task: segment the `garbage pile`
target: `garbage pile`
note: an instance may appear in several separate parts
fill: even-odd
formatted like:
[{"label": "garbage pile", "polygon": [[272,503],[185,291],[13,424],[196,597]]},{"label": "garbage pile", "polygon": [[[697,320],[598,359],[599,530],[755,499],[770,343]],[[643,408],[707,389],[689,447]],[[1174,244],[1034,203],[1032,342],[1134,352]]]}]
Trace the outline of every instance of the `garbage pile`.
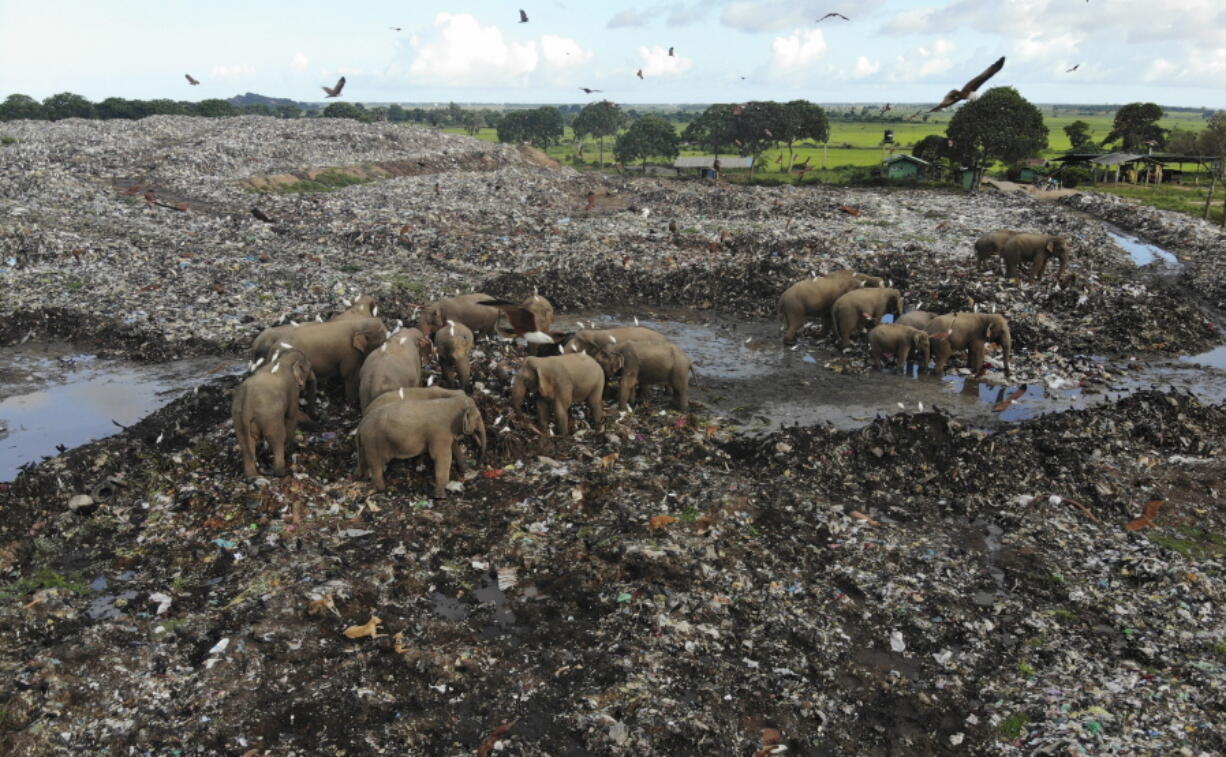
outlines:
[{"label": "garbage pile", "polygon": [[[7,753],[543,754],[1150,753],[1214,754],[1226,750],[1218,723],[1226,682],[1223,626],[1226,411],[1183,393],[1154,391],[989,432],[961,425],[939,409],[883,416],[854,432],[813,425],[750,438],[698,405],[678,414],[658,395],[592,429],[580,409],[573,437],[551,437],[509,406],[510,381],[523,349],[506,340],[481,341],[471,390],[489,427],[490,450],[435,501],[421,460],[392,464],[385,494],[358,478],[352,435],[358,417],[335,386],[300,435],[289,476],[243,480],[229,412],[235,376],[214,380],[117,435],[40,462],[0,489],[5,517],[0,520],[0,744]],[[405,127],[246,119],[6,124],[21,171],[0,174],[0,342],[66,336],[140,358],[243,350],[263,326],[326,317],[350,295],[375,294],[385,317],[410,321],[417,305],[460,289],[516,298],[538,289],[565,312],[637,301],[772,318],[779,291],[796,277],[844,266],[887,277],[923,309],[1000,309],[1013,320],[1016,372],[1048,381],[1107,381],[1115,368],[1087,355],[1191,352],[1221,340],[1190,294],[1131,264],[1093,219],[1021,198],[939,192],[747,187],[580,175],[514,150]],[[996,227],[1061,232],[1075,239],[1074,277],[1017,286],[974,270],[971,242]],[[456,164],[422,172],[316,193],[256,193],[239,186],[244,178],[399,159],[450,149]]]}]

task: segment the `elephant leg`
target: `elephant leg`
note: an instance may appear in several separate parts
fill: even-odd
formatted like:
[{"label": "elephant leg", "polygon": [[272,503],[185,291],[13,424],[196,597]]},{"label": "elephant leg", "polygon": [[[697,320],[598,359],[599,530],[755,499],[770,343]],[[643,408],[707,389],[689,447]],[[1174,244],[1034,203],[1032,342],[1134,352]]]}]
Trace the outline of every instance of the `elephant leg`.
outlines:
[{"label": "elephant leg", "polygon": [[384,491],[386,487],[384,476],[384,471],[386,463],[382,456],[372,453],[366,462],[369,469],[372,484],[377,491]]},{"label": "elephant leg", "polygon": [[796,342],[798,332],[803,324],[803,313],[799,313],[796,308],[785,304],[782,308],[783,312],[785,327],[785,331],[783,339],[784,344],[792,344]]},{"label": "elephant leg", "polygon": [[538,424],[542,433],[548,433],[550,420],[549,414],[550,414],[549,400],[541,396],[537,396],[536,401],[536,405]]},{"label": "elephant leg", "polygon": [[359,389],[359,372],[355,370],[346,375],[344,379],[347,402],[352,405],[358,405]]},{"label": "elephant leg", "polygon": [[1047,255],[1045,251],[1040,251],[1036,256],[1031,267],[1031,278],[1032,282],[1038,281],[1044,272],[1047,260]]},{"label": "elephant leg", "polygon": [[910,347],[905,343],[897,349],[896,354],[898,366],[898,370],[900,374],[907,374],[907,365],[910,349]]},{"label": "elephant leg", "polygon": [[635,379],[627,372],[623,372],[619,380],[618,404],[619,410],[627,410],[629,406],[629,402],[634,388]]},{"label": "elephant leg", "polygon": [[457,372],[459,383],[458,389],[466,389],[469,383],[470,373],[470,367],[468,362],[466,359],[459,362],[457,366]]},{"label": "elephant leg", "polygon": [[463,474],[467,472],[467,466],[464,453],[460,441],[459,436],[453,440],[451,447],[452,458],[459,473]]},{"label": "elephant leg", "polygon": [[435,484],[433,497],[437,499],[446,498],[446,487],[449,481],[450,471],[452,460],[452,445],[444,440],[431,444],[430,454],[434,461]]},{"label": "elephant leg", "polygon": [[985,342],[981,340],[973,340],[968,346],[968,367],[973,373],[977,373],[983,365]]},{"label": "elephant leg", "polygon": [[673,378],[672,387],[676,408],[681,411],[688,411],[688,370]]},{"label": "elephant leg", "polygon": [[273,472],[275,476],[282,477],[286,475],[286,457],[285,453],[286,441],[286,428],[278,423],[278,427],[268,430],[265,435],[269,442],[274,457]]},{"label": "elephant leg", "polygon": [[297,439],[296,435],[301,413],[294,407],[288,409],[284,419],[284,424],[286,436],[286,449],[292,451],[297,449]]},{"label": "elephant leg", "polygon": [[237,433],[242,461],[244,478],[255,478],[258,474],[256,463],[256,451],[259,439],[255,431],[249,428],[240,428]]},{"label": "elephant leg", "polygon": [[587,399],[587,404],[592,420],[592,428],[597,429],[602,425],[603,417],[603,410],[602,393],[598,388],[590,394]]},{"label": "elephant leg", "polygon": [[883,370],[884,366],[884,352],[880,347],[874,344],[870,349],[870,356],[877,370]]},{"label": "elephant leg", "polygon": [[316,413],[316,401],[317,397],[318,381],[313,374],[308,380],[306,388],[306,403],[308,415],[313,417]]},{"label": "elephant leg", "polygon": [[554,399],[554,410],[555,422],[559,436],[565,436],[569,434],[569,417],[570,397],[563,397],[561,391]]}]

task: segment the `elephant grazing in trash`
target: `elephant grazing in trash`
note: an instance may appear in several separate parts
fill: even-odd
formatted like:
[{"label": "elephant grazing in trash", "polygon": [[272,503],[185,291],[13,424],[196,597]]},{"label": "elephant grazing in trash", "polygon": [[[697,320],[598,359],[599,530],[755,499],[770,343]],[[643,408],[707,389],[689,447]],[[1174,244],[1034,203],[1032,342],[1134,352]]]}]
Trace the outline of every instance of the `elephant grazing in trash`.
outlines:
[{"label": "elephant grazing in trash", "polygon": [[673,343],[637,342],[609,345],[594,357],[600,363],[607,379],[617,375],[620,381],[618,399],[620,409],[627,410],[632,394],[640,402],[644,386],[651,384],[664,384],[670,388],[677,410],[688,411],[688,388],[689,376],[693,362],[687,354]]},{"label": "elephant grazing in trash", "polygon": [[602,396],[605,384],[604,372],[595,359],[583,351],[550,357],[528,357],[516,373],[512,386],[512,407],[515,412],[521,412],[524,399],[529,394],[537,394],[537,413],[542,432],[547,432],[551,411],[560,436],[568,435],[570,430],[569,417],[571,403],[584,400],[588,407],[593,428],[598,428],[603,418]]},{"label": "elephant grazing in trash", "polygon": [[983,366],[986,343],[991,342],[999,344],[1002,350],[1004,373],[1009,375],[1009,360],[1012,346],[1010,329],[1007,319],[1001,314],[959,312],[940,316],[932,320],[927,329],[934,347],[935,373],[942,374],[949,358],[953,353],[966,350],[968,354],[968,368],[977,374]]},{"label": "elephant grazing in trash", "polygon": [[927,369],[931,358],[930,338],[928,332],[913,327],[893,323],[876,325],[868,334],[871,356],[878,370],[883,368],[883,356],[888,353],[896,356],[899,373],[906,373],[908,360],[915,360],[919,363],[921,373]]},{"label": "elephant grazing in trash", "polygon": [[293,445],[298,422],[306,418],[299,408],[299,393],[314,377],[309,360],[298,350],[288,350],[276,354],[271,361],[263,363],[235,389],[232,404],[232,418],[241,454],[244,477],[251,478],[257,477],[256,454],[260,439],[268,441],[274,458],[273,475],[286,476],[286,448]]},{"label": "elephant grazing in trash", "polygon": [[453,460],[462,474],[467,469],[458,443],[461,437],[475,434],[481,419],[480,413],[472,399],[462,396],[426,400],[407,400],[382,404],[364,416],[357,430],[358,478],[369,475],[375,490],[385,490],[384,467],[392,459],[409,459],[427,452],[434,462],[434,498],[445,498]]},{"label": "elephant grazing in trash", "polygon": [[484,333],[492,335],[496,333],[496,325],[502,312],[498,308],[479,304],[494,299],[489,294],[476,293],[437,300],[427,305],[420,316],[419,328],[428,338],[437,330],[443,328],[450,321],[464,324],[475,333]]},{"label": "elephant grazing in trash", "polygon": [[974,246],[978,270],[984,270],[986,264],[992,256],[999,254],[1009,240],[1021,233],[1013,230],[999,230],[984,235],[975,241]]},{"label": "elephant grazing in trash", "polygon": [[1044,272],[1048,258],[1056,257],[1061,261],[1057,277],[1063,276],[1067,262],[1072,256],[1066,238],[1054,235],[1025,233],[1015,235],[1006,242],[1000,253],[1006,264],[1006,277],[1011,278],[1017,277],[1021,264],[1028,264],[1030,269],[1029,279],[1033,282],[1039,280]]},{"label": "elephant grazing in trash", "polygon": [[401,387],[416,387],[421,385],[422,352],[430,349],[431,343],[417,328],[410,328],[394,333],[377,349],[371,352],[363,362],[359,371],[359,403],[363,413],[373,399],[386,392]]},{"label": "elephant grazing in trash", "polygon": [[834,304],[831,315],[834,328],[834,334],[840,348],[850,347],[850,337],[859,331],[869,321],[878,321],[887,313],[900,317],[904,309],[904,304],[901,292],[893,288],[852,289],[841,297]]},{"label": "elephant grazing in trash", "polygon": [[882,287],[886,283],[883,279],[846,270],[840,270],[818,278],[803,280],[792,285],[781,295],[777,308],[784,321],[784,344],[794,344],[799,331],[808,319],[821,316],[828,330],[832,329],[831,310],[838,298],[853,290],[864,287]]}]

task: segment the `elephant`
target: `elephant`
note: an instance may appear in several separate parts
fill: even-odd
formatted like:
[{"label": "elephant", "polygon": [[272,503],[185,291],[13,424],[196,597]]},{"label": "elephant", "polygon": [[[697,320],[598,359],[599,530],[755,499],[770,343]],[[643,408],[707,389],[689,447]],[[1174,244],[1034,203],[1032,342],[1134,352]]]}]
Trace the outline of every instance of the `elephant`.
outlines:
[{"label": "elephant", "polygon": [[894,321],[895,324],[908,326],[922,330],[926,330],[927,326],[938,314],[929,311],[913,310],[905,313]]},{"label": "elephant", "polygon": [[476,293],[437,300],[426,307],[420,316],[419,327],[423,334],[430,338],[434,331],[443,327],[451,320],[463,324],[476,333],[494,334],[501,311],[497,308],[479,304],[480,302],[493,299],[488,294]]},{"label": "elephant", "polygon": [[1014,236],[1002,248],[1001,255],[1006,265],[1006,278],[1016,278],[1021,263],[1028,263],[1030,267],[1030,278],[1032,282],[1039,280],[1044,272],[1047,261],[1050,257],[1060,258],[1060,266],[1057,276],[1063,276],[1068,260],[1072,257],[1066,238],[1054,235],[1022,233]]},{"label": "elephant", "polygon": [[356,430],[358,462],[357,474],[360,479],[368,474],[375,489],[382,492],[385,488],[384,467],[392,459],[405,459],[428,453],[434,462],[435,483],[433,498],[445,498],[453,459],[462,474],[466,469],[459,443],[461,437],[475,435],[480,413],[470,398],[449,397],[445,398],[385,403],[364,417]]},{"label": "elephant", "polygon": [[554,309],[551,302],[546,298],[535,293],[521,302],[521,307],[532,312],[535,317],[536,329],[545,333],[549,333],[552,327],[554,316]]},{"label": "elephant", "polygon": [[834,334],[841,349],[850,346],[850,337],[866,324],[866,320],[879,320],[885,313],[891,313],[897,317],[901,316],[904,309],[903,297],[896,288],[862,288],[852,290],[838,298],[832,309],[831,316],[834,327]]},{"label": "elephant", "polygon": [[478,460],[483,460],[487,449],[487,431],[476,404],[475,400],[460,389],[452,389],[436,386],[430,387],[403,387],[383,393],[370,402],[365,411],[363,417],[372,413],[381,406],[395,402],[404,401],[456,398],[463,398],[470,406],[471,410],[476,412],[476,428],[474,433],[478,446]]},{"label": "elephant", "polygon": [[978,270],[984,270],[985,264],[992,256],[1000,253],[1009,240],[1022,232],[1008,230],[999,230],[981,236],[974,244]]},{"label": "elephant", "polygon": [[302,352],[295,350],[279,351],[271,361],[260,366],[236,388],[232,402],[232,417],[242,459],[244,477],[251,478],[257,477],[256,456],[257,447],[261,439],[267,440],[274,457],[273,474],[279,477],[287,474],[285,451],[287,445],[293,445],[298,422],[307,418],[298,407],[300,391],[314,378],[310,362]]},{"label": "elephant", "polygon": [[809,279],[795,283],[781,295],[777,308],[778,313],[784,318],[784,344],[794,344],[799,331],[805,322],[816,316],[823,317],[828,331],[832,328],[831,307],[841,296],[854,289],[865,287],[878,288],[884,286],[885,281],[879,278],[841,269],[816,279]]},{"label": "elephant", "polygon": [[941,375],[950,356],[955,352],[968,351],[968,368],[977,374],[982,366],[986,342],[995,342],[1002,347],[1005,376],[1009,374],[1009,359],[1011,351],[1011,335],[1007,319],[1001,314],[958,312],[937,317],[928,325],[927,330],[934,345],[935,361],[935,372]]},{"label": "elephant", "polygon": [[566,342],[563,353],[585,352],[591,356],[611,345],[632,342],[644,342],[665,343],[669,341],[662,333],[646,327],[634,326],[602,329],[586,329],[578,331]]},{"label": "elephant", "polygon": [[906,373],[909,356],[914,357],[913,353],[922,356],[920,363],[920,372],[927,370],[931,357],[930,338],[928,332],[909,326],[893,323],[878,325],[871,330],[868,336],[872,358],[879,370],[883,368],[883,355],[890,352],[896,356],[899,373]]},{"label": "elephant", "polygon": [[474,345],[474,337],[472,331],[464,324],[449,320],[447,325],[434,333],[434,341],[444,381],[449,384],[457,384],[460,389],[466,389],[470,376],[470,358]]},{"label": "elephant", "polygon": [[[323,379],[338,376],[344,381],[347,399],[355,404],[359,398],[360,369],[366,356],[384,343],[388,335],[382,321],[376,318],[360,319],[354,318],[320,323],[306,323],[295,328],[278,343],[285,348],[297,349],[307,356],[317,379]],[[307,384],[307,404],[312,413],[315,407],[316,381]]]},{"label": "elephant", "polygon": [[516,373],[512,385],[512,406],[515,412],[522,412],[522,403],[528,393],[538,394],[537,405],[538,421],[543,432],[547,432],[550,412],[547,400],[552,400],[554,420],[561,436],[569,435],[569,412],[573,400],[586,401],[591,417],[592,428],[598,428],[603,418],[602,396],[605,383],[604,372],[596,360],[586,353],[581,352],[548,357],[528,357]]},{"label": "elephant", "polygon": [[359,405],[364,413],[370,402],[383,393],[401,387],[416,387],[421,385],[422,350],[429,350],[430,341],[415,327],[391,335],[379,348],[368,355],[359,369]]},{"label": "elephant", "polygon": [[676,409],[683,411],[688,410],[688,379],[693,362],[687,354],[672,343],[636,342],[609,345],[594,356],[607,378],[616,375],[620,377],[619,396],[619,409],[627,410],[632,393],[640,400],[643,389],[647,384],[667,384],[672,392]]},{"label": "elephant", "polygon": [[344,310],[339,312],[332,316],[331,320],[335,321],[344,319],[378,317],[378,307],[374,298],[369,295],[361,295]]}]

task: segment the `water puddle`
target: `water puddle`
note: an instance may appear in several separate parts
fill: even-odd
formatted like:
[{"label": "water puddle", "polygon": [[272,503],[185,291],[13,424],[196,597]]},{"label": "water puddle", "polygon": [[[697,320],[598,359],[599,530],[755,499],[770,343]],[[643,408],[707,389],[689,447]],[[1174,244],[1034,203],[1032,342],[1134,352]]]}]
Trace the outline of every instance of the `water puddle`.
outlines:
[{"label": "water puddle", "polygon": [[1183,267],[1176,255],[1158,246],[1148,242],[1113,225],[1103,222],[1103,229],[1111,239],[1130,256],[1134,263],[1139,266],[1147,265],[1156,261],[1161,261],[1166,267]]},{"label": "water puddle", "polygon": [[1208,366],[1220,370],[1226,371],[1226,345],[1222,345],[1215,349],[1200,355],[1192,356],[1185,356],[1179,359],[1183,362],[1190,364]]},{"label": "water puddle", "polygon": [[438,616],[448,620],[457,621],[463,621],[468,617],[469,611],[465,604],[458,598],[449,596],[435,591],[431,596],[432,609]]},{"label": "water puddle", "polygon": [[[1105,384],[1079,385],[1055,375],[1043,375],[1023,384],[997,385],[955,374],[939,377],[918,374],[914,367],[909,375],[872,369],[858,373],[836,373],[826,366],[838,357],[832,345],[818,337],[805,336],[796,350],[783,346],[778,322],[738,319],[718,314],[642,310],[637,312],[581,316],[585,324],[593,320],[597,327],[638,323],[664,333],[695,360],[695,374],[691,382],[691,398],[732,419],[745,431],[768,431],[795,424],[808,425],[825,422],[847,429],[864,426],[878,415],[938,407],[971,426],[992,430],[1047,413],[1081,409],[1151,387],[1187,389],[1206,402],[1226,402],[1226,373],[1193,365],[1221,365],[1226,359],[1226,348],[1185,360],[1107,366],[1113,377]],[[661,387],[648,390],[653,410],[670,408],[669,397]],[[858,348],[857,358],[867,352]]]},{"label": "water puddle", "polygon": [[31,343],[0,351],[0,482],[14,479],[22,465],[56,453],[59,447],[70,448],[119,432],[117,424],[131,425],[171,401],[177,394],[242,367],[233,361],[214,358],[199,358],[160,364],[145,364],[95,358],[66,343]]}]

